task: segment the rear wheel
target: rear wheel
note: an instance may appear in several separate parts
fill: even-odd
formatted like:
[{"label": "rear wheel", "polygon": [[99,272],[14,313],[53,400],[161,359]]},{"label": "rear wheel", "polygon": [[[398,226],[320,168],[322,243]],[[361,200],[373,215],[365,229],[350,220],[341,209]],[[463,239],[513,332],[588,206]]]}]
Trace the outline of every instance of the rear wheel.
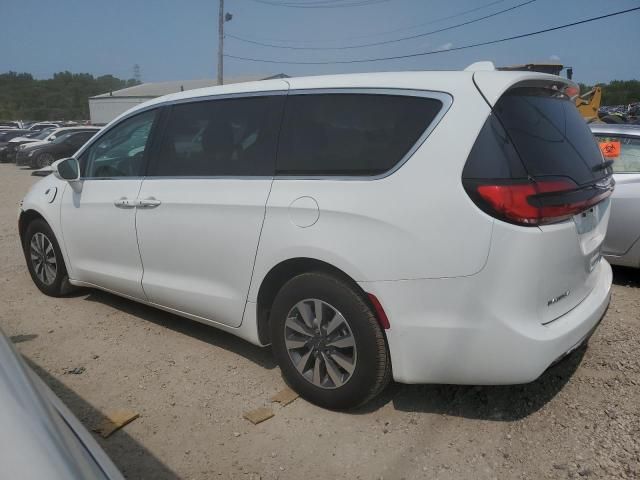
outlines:
[{"label": "rear wheel", "polygon": [[36,219],[29,224],[24,235],[23,248],[29,272],[38,289],[47,295],[57,297],[71,292],[74,288],[70,285],[65,264],[56,238],[48,224],[43,219]]},{"label": "rear wheel", "polygon": [[371,308],[361,293],[345,281],[335,276],[318,272],[299,275],[285,284],[277,295],[270,315],[272,347],[285,379],[302,397],[322,407],[333,409],[348,409],[365,403],[382,391],[390,379],[390,361],[383,333]]}]

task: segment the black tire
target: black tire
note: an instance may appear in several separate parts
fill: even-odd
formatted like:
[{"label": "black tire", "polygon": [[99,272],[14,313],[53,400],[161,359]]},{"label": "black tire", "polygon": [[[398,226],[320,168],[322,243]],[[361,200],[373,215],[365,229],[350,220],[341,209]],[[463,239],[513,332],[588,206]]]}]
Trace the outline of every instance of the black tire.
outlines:
[{"label": "black tire", "polygon": [[[391,364],[385,337],[373,311],[364,295],[342,278],[323,272],[311,272],[299,275],[288,281],[278,293],[271,309],[270,318],[272,349],[286,382],[305,399],[324,408],[339,410],[350,409],[364,404],[380,393],[387,385],[391,376]],[[357,355],[353,372],[343,385],[328,389],[317,386],[299,372],[290,356],[285,343],[285,323],[289,314],[297,303],[309,299],[318,299],[332,307],[342,314],[347,323],[355,343]]]},{"label": "black tire", "polygon": [[[29,272],[33,281],[40,291],[49,296],[56,297],[63,296],[71,292],[75,289],[69,282],[67,271],[59,245],[56,238],[48,224],[43,219],[35,219],[28,224],[23,239],[23,249]],[[42,271],[44,267],[38,269],[37,262],[32,259],[31,248],[32,242],[38,234],[43,236],[50,244],[55,255],[55,275],[50,276],[50,268],[45,274],[46,282],[41,279],[38,272],[42,275]]]},{"label": "black tire", "polygon": [[50,165],[55,161],[54,157],[49,153],[42,153],[37,156],[36,159],[31,161],[31,167],[34,168],[40,169]]}]

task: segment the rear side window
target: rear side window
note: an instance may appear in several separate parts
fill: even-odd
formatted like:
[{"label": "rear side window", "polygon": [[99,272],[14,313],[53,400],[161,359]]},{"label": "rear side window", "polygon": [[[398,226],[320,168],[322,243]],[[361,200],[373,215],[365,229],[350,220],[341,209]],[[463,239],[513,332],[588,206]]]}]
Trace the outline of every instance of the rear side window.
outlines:
[{"label": "rear side window", "polygon": [[607,171],[599,168],[603,161],[600,151],[585,121],[575,106],[567,97],[552,89],[538,88],[515,88],[503,95],[494,108],[495,113],[507,132],[528,174],[535,178],[552,176],[569,178],[579,185],[590,183],[607,175]]},{"label": "rear side window", "polygon": [[478,136],[469,156],[463,172],[463,179],[527,179],[527,174],[510,138],[495,114],[491,114],[485,123]]},{"label": "rear side window", "polygon": [[283,96],[258,96],[254,97],[212,100],[174,105],[171,110],[158,152],[149,170],[149,176],[173,176],[182,177],[197,176],[272,176],[274,172],[278,129],[282,112]]},{"label": "rear side window", "polygon": [[608,136],[604,134],[595,134],[600,148],[606,160],[613,160],[613,169],[614,173],[640,173],[640,138],[634,138],[619,136]]},{"label": "rear side window", "polygon": [[327,176],[332,175],[378,175],[395,167],[415,144],[442,108],[442,103],[437,99],[411,96],[339,93],[335,94],[291,94],[287,100],[278,153],[277,173],[281,175]]},{"label": "rear side window", "polygon": [[74,134],[69,138],[69,142],[72,146],[79,147],[83,145],[89,139],[94,136],[96,132],[91,131],[89,132],[81,132]]}]

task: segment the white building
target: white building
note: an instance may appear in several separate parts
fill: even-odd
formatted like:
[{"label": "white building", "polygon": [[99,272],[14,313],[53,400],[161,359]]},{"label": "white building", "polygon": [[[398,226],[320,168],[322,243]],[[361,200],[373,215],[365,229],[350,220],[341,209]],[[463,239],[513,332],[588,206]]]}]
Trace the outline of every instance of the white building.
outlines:
[{"label": "white building", "polygon": [[[119,115],[138,104],[157,97],[181,91],[214,86],[219,85],[215,79],[175,81],[166,82],[147,83],[102,94],[89,98],[90,122],[95,125],[105,125]],[[225,79],[225,84],[252,81],[275,78],[287,78],[286,74],[280,74],[264,78],[257,75]]]}]

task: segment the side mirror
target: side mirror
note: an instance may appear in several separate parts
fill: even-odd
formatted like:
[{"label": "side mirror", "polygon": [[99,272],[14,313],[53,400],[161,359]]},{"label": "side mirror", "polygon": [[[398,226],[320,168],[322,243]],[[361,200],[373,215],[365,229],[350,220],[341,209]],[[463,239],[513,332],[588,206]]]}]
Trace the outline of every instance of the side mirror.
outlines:
[{"label": "side mirror", "polygon": [[61,159],[54,162],[51,167],[55,176],[60,179],[65,180],[69,182],[74,182],[79,181],[80,177],[80,169],[78,161],[75,158],[71,157],[69,158]]}]

